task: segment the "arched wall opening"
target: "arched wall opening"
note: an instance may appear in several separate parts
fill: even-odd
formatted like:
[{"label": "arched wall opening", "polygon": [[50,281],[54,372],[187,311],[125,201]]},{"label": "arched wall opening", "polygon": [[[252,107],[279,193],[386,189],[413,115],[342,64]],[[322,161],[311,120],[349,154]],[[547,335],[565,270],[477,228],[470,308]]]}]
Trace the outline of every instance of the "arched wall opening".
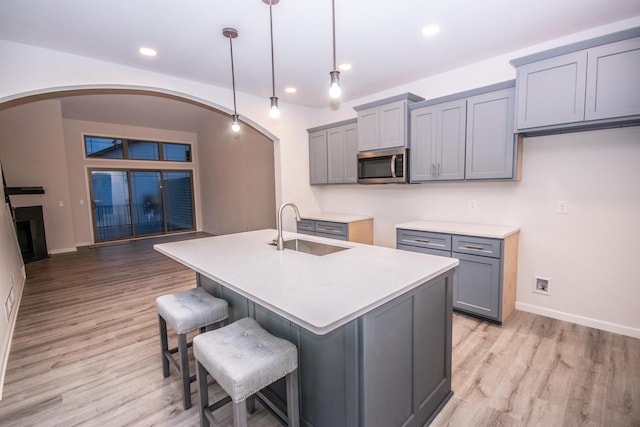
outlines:
[{"label": "arched wall opening", "polygon": [[[119,85],[59,87],[6,96],[0,104],[0,158],[9,186],[44,185],[45,195],[12,197],[15,206],[39,204],[44,205],[47,240],[50,253],[64,252],[94,242],[87,169],[101,166],[85,156],[82,141],[83,135],[90,133],[121,137],[152,138],[168,141],[176,139],[194,143],[194,161],[188,168],[193,169],[196,229],[216,234],[275,227],[275,208],[280,192],[278,138],[253,121],[241,116],[243,128],[239,136],[228,132],[231,111],[221,105],[187,94],[164,89]],[[84,97],[112,102],[114,97],[145,99],[145,106],[155,103],[178,106],[176,116],[166,121],[201,122],[198,128],[189,128],[193,123],[180,130],[162,129],[166,124],[150,125],[148,115],[136,123],[135,117],[128,117],[128,121],[113,123],[81,114],[65,112],[65,106]],[[136,162],[135,168],[151,168],[160,166],[152,162]],[[197,110],[202,117],[188,121],[186,115]],[[110,161],[109,167],[126,167]]]}]

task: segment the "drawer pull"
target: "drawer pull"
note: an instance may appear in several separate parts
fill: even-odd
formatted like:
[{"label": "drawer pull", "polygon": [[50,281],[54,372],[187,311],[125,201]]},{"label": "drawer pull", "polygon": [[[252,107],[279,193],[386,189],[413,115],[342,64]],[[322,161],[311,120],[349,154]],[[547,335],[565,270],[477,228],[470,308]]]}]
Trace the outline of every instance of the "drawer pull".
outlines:
[{"label": "drawer pull", "polygon": [[467,249],[480,250],[485,250],[484,247],[480,246],[472,245],[465,245],[466,250]]},{"label": "drawer pull", "polygon": [[421,243],[430,243],[430,241],[426,239],[415,238],[414,241]]}]

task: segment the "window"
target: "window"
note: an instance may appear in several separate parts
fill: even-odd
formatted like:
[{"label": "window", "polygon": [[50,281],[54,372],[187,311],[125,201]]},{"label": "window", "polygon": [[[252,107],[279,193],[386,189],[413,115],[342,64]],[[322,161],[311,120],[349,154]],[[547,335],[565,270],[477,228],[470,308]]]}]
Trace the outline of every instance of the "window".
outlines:
[{"label": "window", "polygon": [[97,242],[122,239],[148,235],[156,235],[182,231],[194,230],[194,217],[192,171],[142,170],[114,170],[90,169],[90,180],[94,234]]},{"label": "window", "polygon": [[85,136],[85,145],[87,157],[97,158],[124,159],[123,141],[122,139],[108,138],[101,137]]},{"label": "window", "polygon": [[187,162],[191,162],[191,145],[189,144],[126,139],[105,137],[85,136],[85,144],[86,154],[88,158],[97,158],[158,161]]},{"label": "window", "polygon": [[158,142],[140,141],[135,141],[129,140],[127,146],[128,159],[139,160],[160,160]]}]

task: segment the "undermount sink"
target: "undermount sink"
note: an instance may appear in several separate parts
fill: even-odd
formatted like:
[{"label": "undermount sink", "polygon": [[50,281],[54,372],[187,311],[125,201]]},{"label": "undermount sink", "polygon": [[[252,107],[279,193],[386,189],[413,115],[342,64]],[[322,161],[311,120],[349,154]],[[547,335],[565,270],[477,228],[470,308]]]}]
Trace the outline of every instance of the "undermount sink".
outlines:
[{"label": "undermount sink", "polygon": [[[326,244],[323,243],[300,239],[292,239],[284,241],[284,248],[287,249],[310,254],[318,256],[322,256],[338,252],[350,248]],[[274,242],[269,244],[275,246]]]}]

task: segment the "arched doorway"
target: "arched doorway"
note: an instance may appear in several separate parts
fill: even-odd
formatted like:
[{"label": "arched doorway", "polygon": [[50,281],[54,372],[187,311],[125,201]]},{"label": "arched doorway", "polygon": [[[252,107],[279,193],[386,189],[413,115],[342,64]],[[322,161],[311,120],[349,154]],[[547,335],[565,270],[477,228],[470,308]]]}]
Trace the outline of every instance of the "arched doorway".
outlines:
[{"label": "arched doorway", "polygon": [[[43,185],[49,189],[42,201],[45,207],[45,223],[51,231],[46,235],[51,253],[73,250],[75,246],[94,243],[96,238],[92,222],[90,186],[87,180],[88,170],[96,161],[87,158],[81,144],[83,136],[90,133],[122,137],[145,138],[144,133],[149,132],[152,138],[168,141],[185,138],[185,134],[195,134],[194,160],[190,168],[193,172],[197,230],[220,234],[275,226],[276,186],[273,142],[278,140],[266,130],[245,118],[242,135],[233,137],[227,133],[229,115],[225,108],[200,99],[166,90],[153,90],[130,87],[73,87],[16,96],[0,105],[0,157],[11,185]],[[135,168],[149,169],[155,166],[148,162],[137,162]]]}]

